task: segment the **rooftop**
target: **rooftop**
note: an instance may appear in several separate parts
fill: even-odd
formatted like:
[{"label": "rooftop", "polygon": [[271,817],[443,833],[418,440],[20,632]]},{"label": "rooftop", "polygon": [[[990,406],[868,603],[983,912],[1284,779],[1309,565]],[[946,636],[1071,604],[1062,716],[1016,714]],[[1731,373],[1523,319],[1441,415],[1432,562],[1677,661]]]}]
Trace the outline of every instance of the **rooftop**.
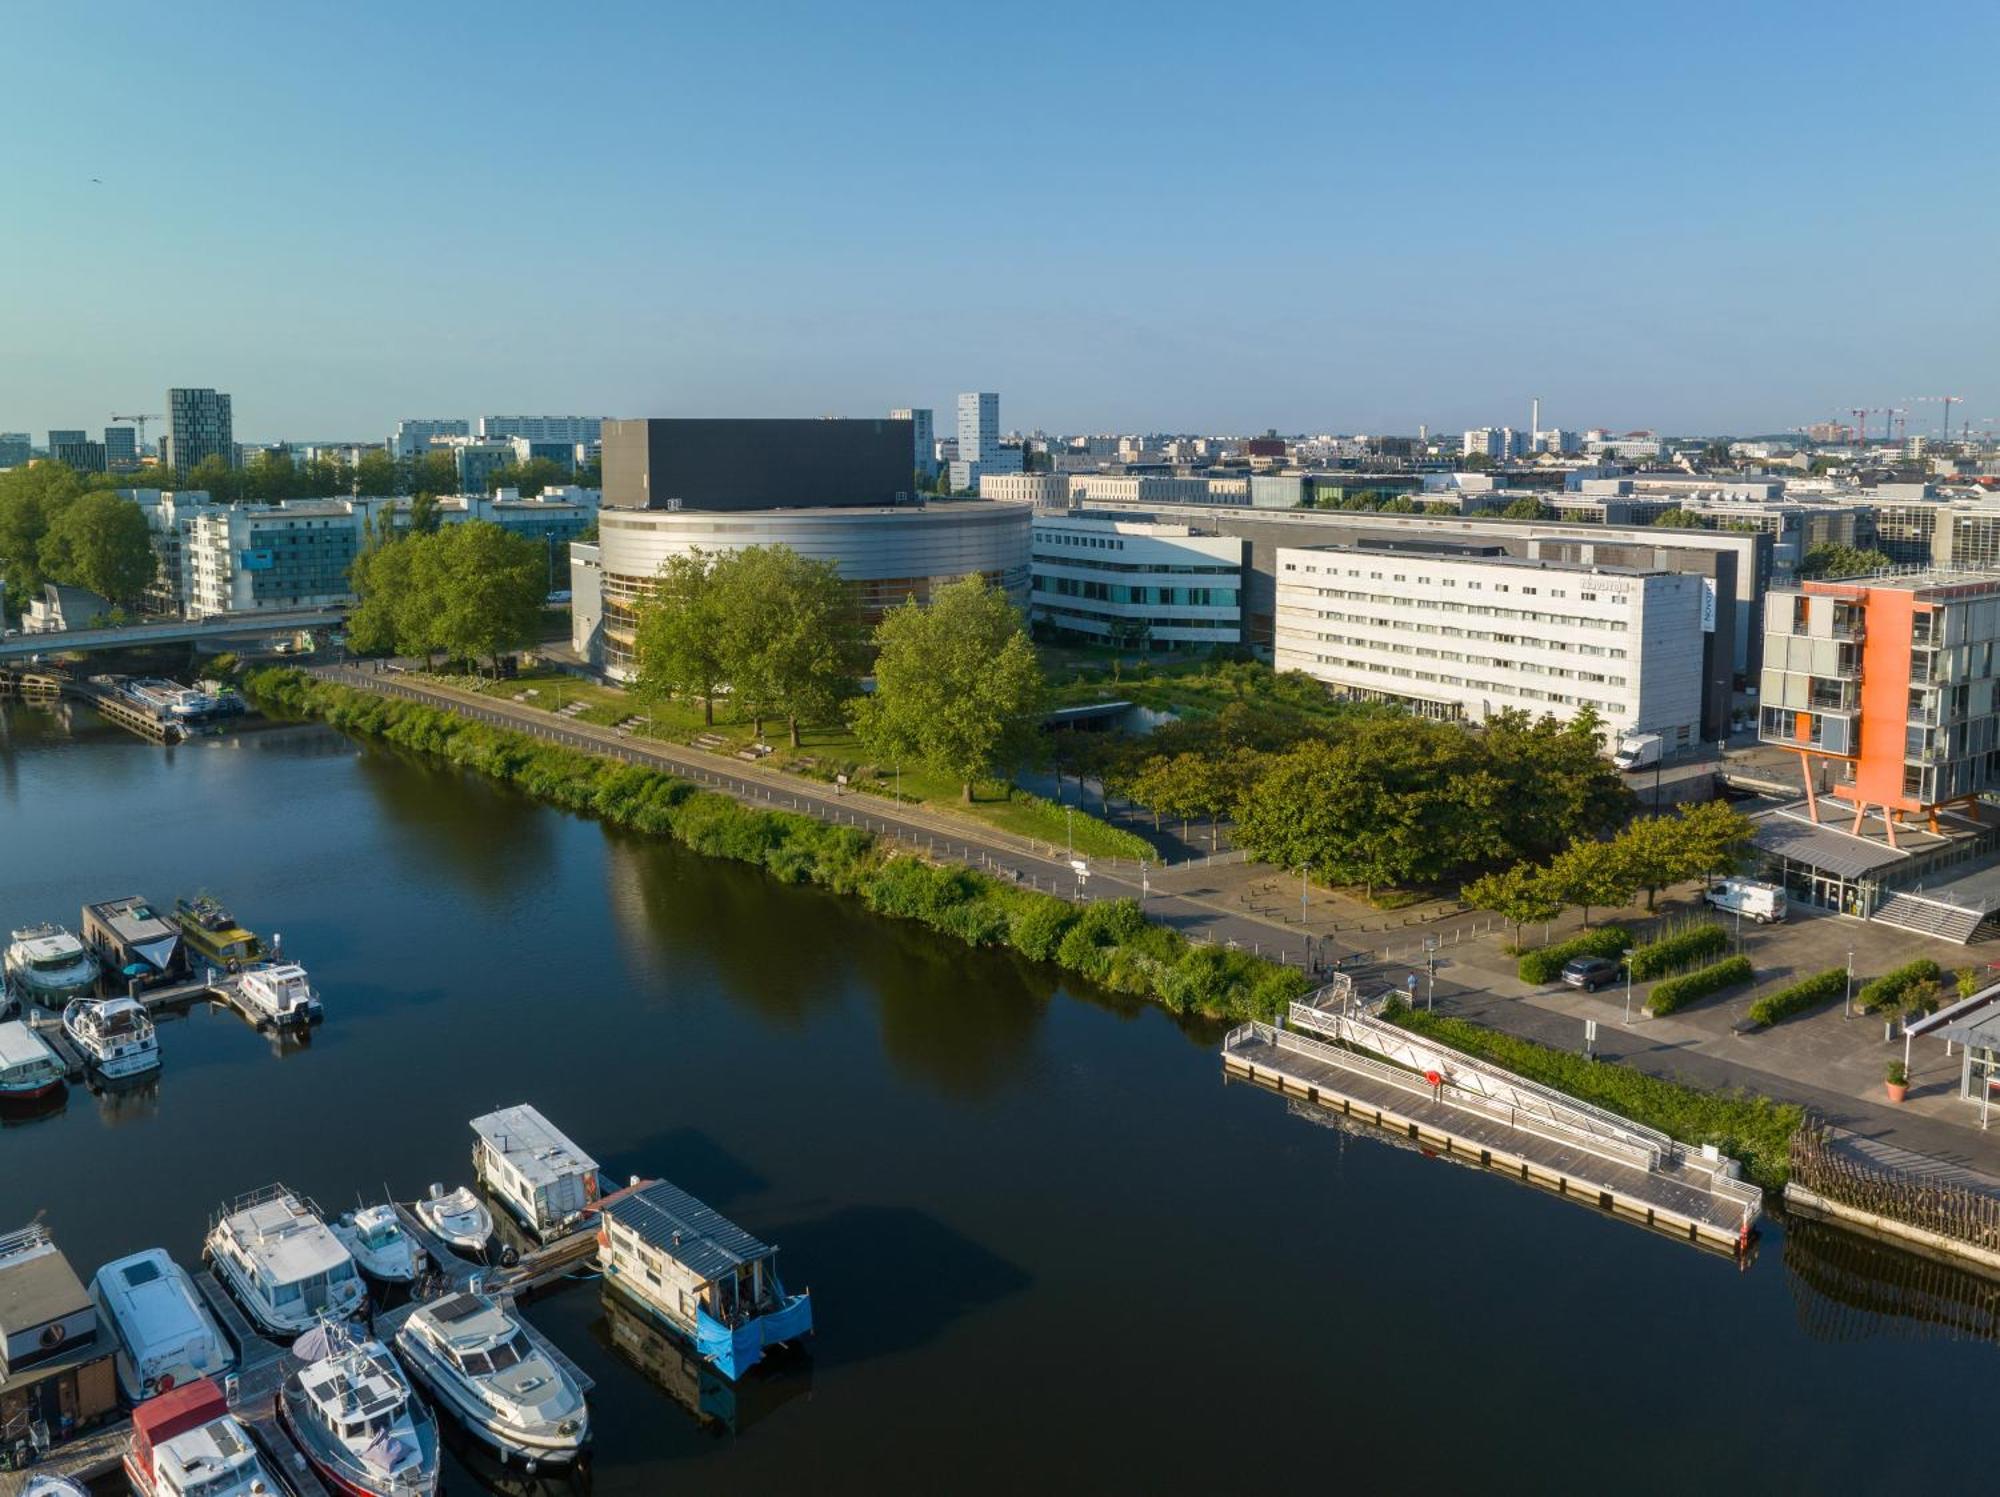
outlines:
[{"label": "rooftop", "polygon": [[55,1053],[29,1025],[19,1020],[0,1024],[0,1068],[9,1068],[29,1064],[38,1060],[57,1060]]},{"label": "rooftop", "polygon": [[240,1206],[226,1218],[225,1227],[247,1251],[267,1265],[273,1280],[280,1283],[294,1282],[350,1263],[349,1254],[311,1208],[290,1192],[278,1191]]},{"label": "rooftop", "polygon": [[604,1207],[605,1213],[637,1235],[643,1242],[681,1263],[707,1281],[732,1274],[740,1266],[773,1256],[776,1250],[751,1236],[712,1208],[666,1181],[657,1181],[631,1189],[611,1199]]},{"label": "rooftop", "polygon": [[1467,554],[1464,542],[1447,542],[1434,546],[1415,541],[1399,545],[1363,542],[1352,545],[1332,544],[1284,549],[1351,555],[1374,555],[1406,560],[1414,558],[1507,568],[1513,570],[1635,578],[1684,575],[1656,568],[1639,568],[1489,554]]},{"label": "rooftop", "polygon": [[65,1257],[44,1232],[38,1234],[38,1240],[0,1259],[0,1332],[10,1333],[30,1329],[91,1310],[91,1300]]},{"label": "rooftop", "polygon": [[531,1182],[544,1183],[570,1175],[595,1170],[597,1163],[531,1106],[523,1104],[500,1109],[470,1121],[474,1131]]}]

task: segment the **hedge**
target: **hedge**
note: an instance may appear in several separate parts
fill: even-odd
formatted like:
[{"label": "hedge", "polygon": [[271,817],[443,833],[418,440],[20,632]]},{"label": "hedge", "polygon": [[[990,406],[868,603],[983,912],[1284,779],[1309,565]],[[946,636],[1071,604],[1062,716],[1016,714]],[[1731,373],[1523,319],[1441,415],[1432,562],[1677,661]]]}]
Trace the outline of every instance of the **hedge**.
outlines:
[{"label": "hedge", "polygon": [[1229,1019],[1273,1019],[1310,986],[1303,972],[1240,951],[1191,942],[1177,932],[1145,919],[1131,899],[1082,906],[957,865],[939,865],[885,848],[859,828],[830,825],[801,813],[756,808],[651,767],[628,764],[470,720],[450,711],[314,679],[293,667],[252,673],[244,689],[267,712],[322,719],[340,730],[370,735],[503,781],[548,804],[647,835],[668,836],[699,853],[758,865],[787,883],[808,883],[863,899],[872,911],[918,922],[970,945],[1010,948],[1035,961],[1054,963],[1115,991],[1156,1000],[1173,1011]]},{"label": "hedge", "polygon": [[1701,998],[1727,987],[1754,979],[1754,968],[1748,957],[1736,956],[1723,961],[1657,984],[1646,1000],[1645,1008],[1656,1017],[1667,1015]]},{"label": "hedge", "polygon": [[1412,1009],[1396,998],[1384,1008],[1383,1018],[1663,1132],[1689,1146],[1711,1144],[1744,1161],[1747,1177],[1771,1191],[1781,1189],[1788,1175],[1790,1139],[1803,1122],[1803,1108],[1753,1093],[1697,1089],[1613,1062],[1591,1060],[1571,1051],[1557,1050],[1459,1018]]},{"label": "hedge", "polygon": [[1920,983],[1936,981],[1942,973],[1936,961],[1925,958],[1914,961],[1870,981],[1856,993],[1856,1001],[1864,1012],[1872,1012],[1880,1008],[1900,1008],[1908,991]]},{"label": "hedge", "polygon": [[1557,980],[1568,961],[1581,956],[1595,956],[1616,959],[1631,945],[1630,933],[1621,927],[1601,927],[1561,942],[1521,954],[1517,966],[1517,975],[1522,982],[1542,984]]},{"label": "hedge", "polygon": [[1749,1008],[1748,1017],[1757,1024],[1767,1026],[1830,1001],[1845,994],[1848,980],[1847,970],[1843,967],[1825,970],[1757,1000]]},{"label": "hedge", "polygon": [[1718,922],[1704,922],[1666,937],[1638,946],[1629,962],[1634,981],[1648,981],[1691,966],[1703,958],[1720,955],[1729,946],[1729,934]]}]

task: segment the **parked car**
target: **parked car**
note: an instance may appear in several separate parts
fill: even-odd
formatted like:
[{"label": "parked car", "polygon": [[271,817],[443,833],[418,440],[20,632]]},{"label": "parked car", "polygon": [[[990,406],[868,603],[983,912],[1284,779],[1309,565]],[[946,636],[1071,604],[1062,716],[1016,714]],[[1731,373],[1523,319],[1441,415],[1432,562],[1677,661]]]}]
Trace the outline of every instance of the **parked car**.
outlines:
[{"label": "parked car", "polygon": [[1602,957],[1579,957],[1568,962],[1561,971],[1563,984],[1593,992],[1618,981],[1623,970],[1618,963]]},{"label": "parked car", "polygon": [[1707,891],[1704,897],[1714,908],[1747,916],[1761,924],[1784,920],[1788,912],[1788,896],[1782,885],[1741,878],[1726,878],[1719,881]]}]

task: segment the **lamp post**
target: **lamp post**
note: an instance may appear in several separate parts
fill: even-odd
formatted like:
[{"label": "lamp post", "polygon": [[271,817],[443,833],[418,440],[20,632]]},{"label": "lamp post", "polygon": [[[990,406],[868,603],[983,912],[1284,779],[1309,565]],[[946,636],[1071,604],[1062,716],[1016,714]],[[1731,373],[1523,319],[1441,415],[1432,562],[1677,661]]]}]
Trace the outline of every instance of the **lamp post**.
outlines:
[{"label": "lamp post", "polygon": [[1430,1013],[1434,1008],[1435,970],[1437,943],[1437,937],[1432,934],[1425,936],[1423,944],[1426,956],[1427,976],[1427,993],[1426,1011]]},{"label": "lamp post", "polygon": [[1846,971],[1846,985],[1844,1001],[1843,1017],[1844,1021],[1852,1018],[1853,949],[1850,947],[1847,952]]},{"label": "lamp post", "polygon": [[1064,809],[1066,814],[1066,826],[1068,854],[1073,862],[1074,858],[1073,821],[1074,808],[1066,805]]},{"label": "lamp post", "polygon": [[1624,1022],[1628,1027],[1631,1023],[1632,1001],[1632,976],[1631,961],[1636,948],[1628,948],[1623,953],[1626,980],[1625,987],[1625,1010]]},{"label": "lamp post", "polygon": [[1301,891],[1300,895],[1301,909],[1301,923],[1302,929],[1306,926],[1308,914],[1309,864],[1301,866]]}]

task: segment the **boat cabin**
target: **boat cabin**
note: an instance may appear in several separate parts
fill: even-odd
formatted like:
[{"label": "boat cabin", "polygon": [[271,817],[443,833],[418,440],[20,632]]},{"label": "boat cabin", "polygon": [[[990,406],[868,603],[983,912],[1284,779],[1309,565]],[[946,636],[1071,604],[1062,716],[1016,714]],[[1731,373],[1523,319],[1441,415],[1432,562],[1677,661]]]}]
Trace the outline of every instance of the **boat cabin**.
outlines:
[{"label": "boat cabin", "polygon": [[327,1310],[343,1316],[358,1309],[363,1292],[356,1263],[311,1205],[282,1186],[272,1186],[239,1200],[211,1233],[210,1244],[217,1266],[242,1296],[248,1296],[253,1315],[267,1323],[297,1330]]},{"label": "boat cabin", "polygon": [[516,1105],[475,1118],[471,1125],[477,1136],[474,1152],[475,1172],[481,1181],[535,1237],[546,1239],[570,1230],[599,1198],[598,1164],[529,1105]]},{"label": "boat cabin", "polygon": [[54,1089],[66,1079],[67,1067],[56,1053],[30,1025],[20,1021],[0,1023],[0,1101],[42,1095]]},{"label": "boat cabin", "polygon": [[135,1411],[128,1461],[136,1485],[153,1497],[191,1497],[217,1491],[233,1491],[248,1478],[262,1474],[261,1458],[242,1425],[230,1413],[223,1393],[214,1381],[204,1376],[147,1401]]},{"label": "boat cabin", "polygon": [[231,1350],[186,1273],[163,1249],[151,1249],[102,1265],[93,1279],[90,1291],[110,1337],[118,1343],[118,1376],[126,1401],[136,1404],[200,1378],[223,1375],[234,1362]]},{"label": "boat cabin", "polygon": [[223,966],[242,966],[261,959],[264,952],[259,938],[240,924],[227,908],[210,896],[198,895],[176,901],[176,919],[185,937],[192,959],[204,960]]},{"label": "boat cabin", "polygon": [[99,1330],[97,1312],[81,1281],[44,1227],[37,1224],[0,1236],[0,1446],[10,1457],[46,1449],[96,1425],[117,1410],[117,1395],[112,1346]]},{"label": "boat cabin", "polygon": [[107,983],[112,991],[124,991],[135,981],[144,988],[184,979],[188,970],[181,929],[162,915],[143,897],[133,896],[83,906],[83,939],[103,964]]}]

